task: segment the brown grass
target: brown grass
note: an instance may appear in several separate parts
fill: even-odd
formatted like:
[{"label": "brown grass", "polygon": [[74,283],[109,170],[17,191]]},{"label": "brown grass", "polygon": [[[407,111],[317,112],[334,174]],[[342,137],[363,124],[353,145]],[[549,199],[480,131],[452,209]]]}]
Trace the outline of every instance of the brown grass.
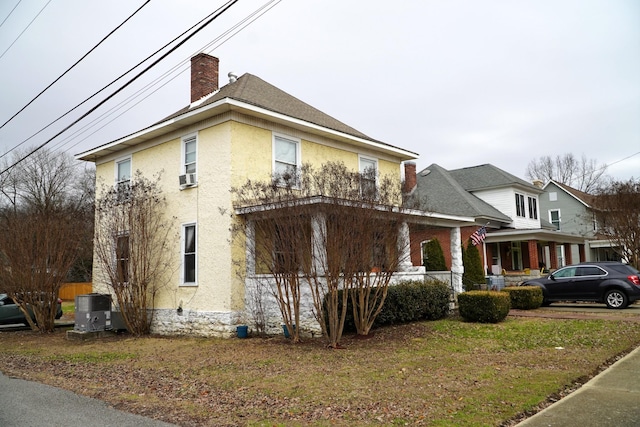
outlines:
[{"label": "brown grass", "polygon": [[117,408],[185,426],[287,425],[411,425],[462,426],[511,425],[513,421],[535,411],[541,403],[593,375],[609,361],[640,343],[640,329],[628,327],[624,322],[606,320],[510,319],[494,326],[466,323],[454,319],[417,323],[378,330],[368,339],[346,336],[342,343],[345,349],[329,350],[322,339],[313,339],[294,345],[282,337],[238,339],[215,339],[115,336],[92,342],[68,341],[62,329],[49,336],[27,331],[0,333],[0,369],[7,375],[43,382],[106,401]]}]

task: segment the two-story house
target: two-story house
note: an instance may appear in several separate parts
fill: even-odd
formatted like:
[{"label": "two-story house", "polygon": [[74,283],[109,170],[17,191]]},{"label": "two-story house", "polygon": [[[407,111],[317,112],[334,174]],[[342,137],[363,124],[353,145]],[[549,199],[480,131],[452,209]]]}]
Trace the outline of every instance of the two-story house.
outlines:
[{"label": "two-story house", "polygon": [[[461,237],[464,242],[480,227],[485,226],[487,231],[480,251],[486,274],[499,274],[506,272],[537,274],[542,267],[554,269],[561,265],[560,253],[570,254],[573,247],[577,247],[577,258],[585,260],[585,239],[580,236],[559,231],[541,216],[539,199],[544,190],[489,164],[453,170],[447,170],[436,164],[432,164],[417,174],[414,195],[421,208],[427,211],[473,217],[477,225],[461,228]],[[421,244],[436,237],[442,245],[447,263],[451,262],[448,231],[426,226],[413,225],[411,230],[412,240],[412,262],[416,265],[421,263]]]},{"label": "two-story house", "polygon": [[[238,324],[243,323],[247,305],[246,295],[255,263],[249,250],[234,243],[231,216],[250,218],[252,210],[235,209],[231,188],[241,186],[249,180],[268,180],[282,170],[297,170],[304,164],[318,166],[330,161],[339,161],[355,172],[374,171],[373,176],[394,175],[400,180],[402,162],[417,158],[416,153],[376,140],[305,103],[261,79],[248,73],[238,77],[231,74],[228,85],[218,88],[218,58],[200,53],[191,60],[191,104],[157,123],[132,134],[79,154],[78,159],[95,162],[97,181],[116,184],[130,180],[135,170],[150,178],[159,171],[164,171],[160,182],[167,202],[167,217],[174,218],[181,237],[175,241],[174,256],[179,267],[165,288],[156,295],[153,333],[187,333],[201,335],[230,335]],[[456,227],[471,222],[470,218],[414,211],[404,216],[418,222],[425,221],[445,227]],[[94,270],[94,289],[104,292],[108,290],[99,282],[100,272]]]},{"label": "two-story house", "polygon": [[[598,232],[598,224],[593,210],[594,196],[553,180],[551,180],[542,186],[544,193],[540,195],[540,206],[541,214],[551,222],[558,231],[582,236],[587,240],[586,261],[620,261],[619,251],[615,251],[612,243]],[[578,262],[574,252],[570,252],[571,258],[567,254],[564,247],[560,247],[558,257],[563,261],[563,265]]]}]

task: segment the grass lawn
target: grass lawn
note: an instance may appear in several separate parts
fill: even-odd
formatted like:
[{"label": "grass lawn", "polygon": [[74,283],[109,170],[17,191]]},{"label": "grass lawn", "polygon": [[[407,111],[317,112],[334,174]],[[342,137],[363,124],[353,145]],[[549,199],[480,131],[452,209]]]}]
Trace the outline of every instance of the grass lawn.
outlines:
[{"label": "grass lawn", "polygon": [[532,411],[549,397],[592,375],[613,358],[640,345],[640,330],[635,323],[609,320],[577,320],[510,318],[500,324],[473,324],[450,318],[439,321],[422,322],[376,330],[372,337],[365,339],[348,336],[342,342],[345,349],[329,350],[322,339],[308,339],[295,346],[282,337],[238,339],[211,339],[157,336],[138,338],[123,335],[92,342],[67,341],[63,330],[43,335],[28,331],[0,333],[0,370],[8,375],[43,382],[106,401],[118,408],[182,425],[235,426],[423,425],[428,426],[488,426],[511,425],[522,412]]}]

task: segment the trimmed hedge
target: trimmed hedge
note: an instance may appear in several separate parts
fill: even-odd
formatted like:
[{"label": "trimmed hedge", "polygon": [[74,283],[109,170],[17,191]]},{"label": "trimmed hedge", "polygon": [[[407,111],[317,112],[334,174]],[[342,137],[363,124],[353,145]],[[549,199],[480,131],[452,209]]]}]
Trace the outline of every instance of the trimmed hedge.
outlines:
[{"label": "trimmed hedge", "polygon": [[511,308],[525,310],[537,309],[543,304],[543,296],[542,289],[537,286],[519,286],[517,287],[507,287],[502,289],[503,292],[507,292],[510,296]]},{"label": "trimmed hedge", "polygon": [[489,323],[497,323],[503,321],[509,313],[510,307],[510,298],[509,294],[505,292],[487,291],[468,291],[458,295],[459,314],[464,320],[472,322]]},{"label": "trimmed hedge", "polygon": [[[435,320],[445,317],[449,310],[450,289],[447,283],[436,280],[429,280],[425,281],[405,281],[389,286],[385,302],[381,311],[374,321],[373,329],[386,325],[405,323],[422,320]],[[353,310],[351,300],[349,298],[345,322],[344,332],[355,332],[356,330],[353,318]]]}]

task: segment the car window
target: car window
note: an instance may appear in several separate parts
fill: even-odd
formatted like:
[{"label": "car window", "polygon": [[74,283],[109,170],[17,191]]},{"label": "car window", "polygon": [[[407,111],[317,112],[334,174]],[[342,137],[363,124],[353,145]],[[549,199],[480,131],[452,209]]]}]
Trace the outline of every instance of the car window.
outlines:
[{"label": "car window", "polygon": [[628,274],[632,274],[636,275],[640,274],[640,272],[634,268],[628,265],[622,264],[613,264],[609,266],[611,269],[623,274],[627,275]]},{"label": "car window", "polygon": [[577,271],[577,275],[580,276],[601,276],[606,275],[605,271],[596,266],[581,266],[583,267],[578,267]]},{"label": "car window", "polygon": [[559,270],[553,273],[553,276],[559,278],[573,277],[576,276],[576,267],[567,267]]}]

